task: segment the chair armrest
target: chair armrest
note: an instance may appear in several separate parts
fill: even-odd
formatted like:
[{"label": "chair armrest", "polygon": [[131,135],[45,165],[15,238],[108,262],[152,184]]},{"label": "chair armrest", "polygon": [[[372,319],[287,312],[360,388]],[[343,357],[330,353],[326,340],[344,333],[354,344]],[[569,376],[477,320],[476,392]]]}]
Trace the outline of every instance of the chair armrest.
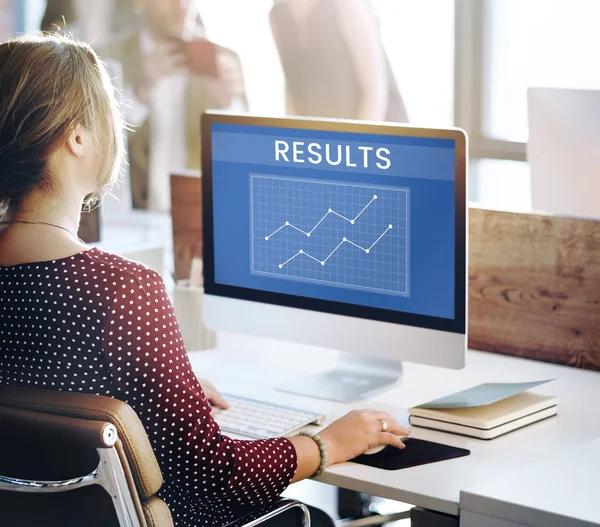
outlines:
[{"label": "chair armrest", "polygon": [[41,437],[49,441],[65,442],[89,448],[111,448],[118,439],[117,429],[111,423],[102,421],[78,419],[60,415],[54,415],[0,404],[0,429]]},{"label": "chair armrest", "polygon": [[286,498],[282,498],[275,502],[265,506],[259,510],[248,514],[226,525],[225,527],[255,527],[292,509],[296,508],[300,509],[302,516],[302,527],[309,527],[311,526],[309,509],[304,504],[296,500]]}]

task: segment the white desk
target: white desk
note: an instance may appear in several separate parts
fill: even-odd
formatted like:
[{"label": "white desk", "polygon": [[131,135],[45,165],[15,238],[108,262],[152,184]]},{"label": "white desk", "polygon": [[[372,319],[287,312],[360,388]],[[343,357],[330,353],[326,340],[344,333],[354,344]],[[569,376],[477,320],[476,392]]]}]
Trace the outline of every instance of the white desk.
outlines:
[{"label": "white desk", "polygon": [[[280,382],[334,366],[336,352],[247,337],[219,334],[217,350],[189,353],[193,367],[199,376],[211,379],[221,391],[319,411],[333,417],[354,408],[379,408],[385,410],[405,408],[485,382],[527,381],[550,378],[558,380],[536,389],[540,393],[559,395],[559,412],[558,416],[489,442],[415,428],[412,436],[470,449],[472,454],[466,457],[398,471],[388,471],[347,463],[331,467],[318,479],[322,482],[408,503],[447,514],[459,515],[459,492],[519,468],[524,465],[549,456],[567,446],[572,447],[600,437],[600,412],[587,411],[590,401],[600,401],[600,374],[593,372],[479,352],[469,352],[465,369],[458,371],[405,363],[403,382],[399,386],[368,401],[350,405],[312,399],[276,391],[274,386]],[[401,409],[395,413],[406,418]]]},{"label": "white desk", "polygon": [[593,525],[600,525],[600,438],[588,443],[571,448],[565,445],[549,457],[492,479],[461,492],[461,525],[468,527],[585,527]]}]

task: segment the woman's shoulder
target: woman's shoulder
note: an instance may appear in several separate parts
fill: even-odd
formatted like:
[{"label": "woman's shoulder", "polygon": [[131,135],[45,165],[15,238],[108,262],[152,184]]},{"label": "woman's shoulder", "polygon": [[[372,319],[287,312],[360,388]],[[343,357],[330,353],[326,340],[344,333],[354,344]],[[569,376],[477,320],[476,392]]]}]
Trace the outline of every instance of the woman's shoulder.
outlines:
[{"label": "woman's shoulder", "polygon": [[59,305],[61,303],[79,309],[104,312],[107,306],[115,305],[118,300],[126,298],[129,305],[139,302],[157,301],[165,304],[168,296],[160,274],[145,265],[94,247],[63,258],[19,264],[8,267],[0,267],[0,296],[10,302],[10,295],[26,295],[43,297],[45,304]]},{"label": "woman's shoulder", "polygon": [[160,273],[143,264],[112,253],[95,248],[81,254],[82,260],[82,267],[86,268],[87,279],[92,287],[88,286],[88,290],[96,290],[102,298],[104,307],[108,306],[111,314],[119,313],[119,319],[126,319],[134,313],[139,317],[142,312],[149,316],[153,313],[159,313],[163,314],[172,309],[166,288]]},{"label": "woman's shoulder", "polygon": [[115,272],[136,277],[153,276],[151,277],[160,276],[158,272],[144,264],[127,258],[117,254],[105,251],[97,247],[81,252],[82,259],[94,264],[108,268]]},{"label": "woman's shoulder", "polygon": [[163,284],[160,274],[156,271],[141,263],[110,252],[104,251],[98,248],[94,248],[80,253],[82,267],[87,268],[92,272],[91,279],[97,281],[108,282],[115,286],[124,286],[127,284],[135,283],[143,288],[147,287],[154,289]]}]

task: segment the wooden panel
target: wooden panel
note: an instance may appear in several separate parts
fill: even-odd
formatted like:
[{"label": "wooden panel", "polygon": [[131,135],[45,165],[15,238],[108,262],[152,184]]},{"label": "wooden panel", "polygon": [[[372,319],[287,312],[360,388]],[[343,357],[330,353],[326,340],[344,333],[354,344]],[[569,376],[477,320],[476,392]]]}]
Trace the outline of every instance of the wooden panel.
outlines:
[{"label": "wooden panel", "polygon": [[85,243],[95,243],[100,241],[100,219],[101,213],[99,207],[89,212],[82,212],[78,235]]},{"label": "wooden panel", "polygon": [[470,209],[469,232],[469,347],[473,348],[584,368],[600,370],[600,222],[596,221],[529,214],[521,214],[475,209]]},{"label": "wooden panel", "polygon": [[192,257],[202,258],[202,194],[201,181],[199,172],[188,171],[184,174],[178,175],[171,175],[171,201],[175,274],[177,280],[189,278]]}]

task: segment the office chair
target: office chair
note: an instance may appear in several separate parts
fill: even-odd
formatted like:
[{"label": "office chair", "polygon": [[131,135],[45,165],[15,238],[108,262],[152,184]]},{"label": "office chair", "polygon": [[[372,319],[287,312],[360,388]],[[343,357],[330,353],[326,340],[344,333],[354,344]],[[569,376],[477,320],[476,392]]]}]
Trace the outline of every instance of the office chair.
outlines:
[{"label": "office chair", "polygon": [[[0,506],[3,525],[48,525],[102,527],[173,527],[173,521],[167,504],[156,496],[163,482],[162,474],[143,425],[131,407],[119,400],[96,395],[1,386],[0,391]],[[281,499],[275,503],[232,522],[227,527],[254,527],[291,509],[299,509],[304,527],[310,527],[310,515],[306,506],[295,500]]]}]

